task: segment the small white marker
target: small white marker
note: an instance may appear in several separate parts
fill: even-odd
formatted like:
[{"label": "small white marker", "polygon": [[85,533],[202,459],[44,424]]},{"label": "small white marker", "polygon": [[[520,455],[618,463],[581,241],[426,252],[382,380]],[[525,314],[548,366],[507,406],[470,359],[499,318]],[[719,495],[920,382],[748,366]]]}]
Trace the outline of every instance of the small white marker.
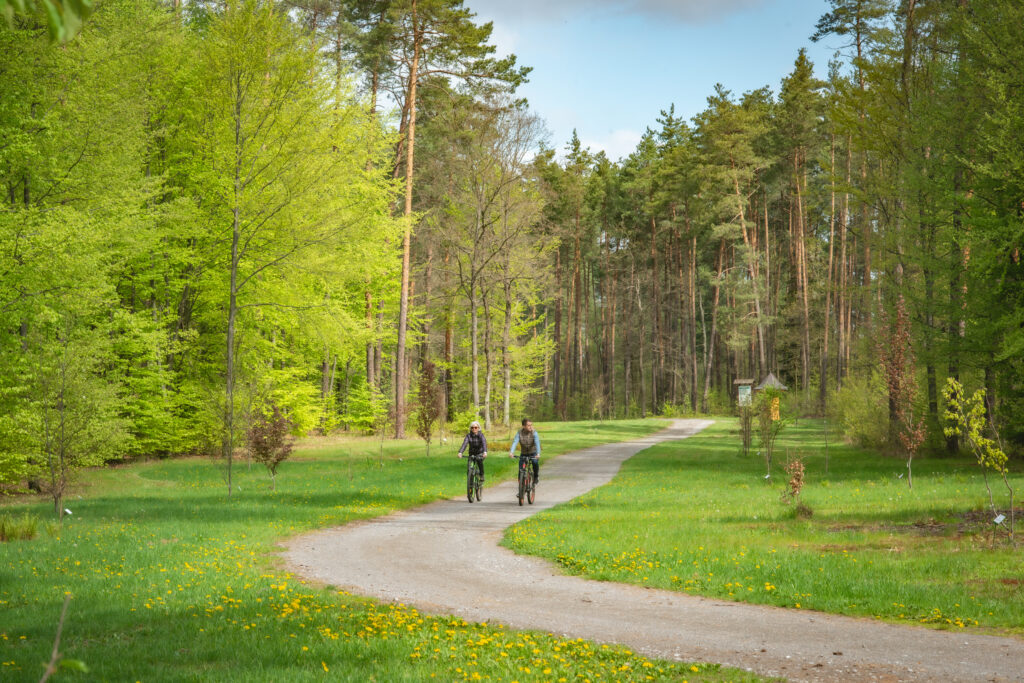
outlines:
[{"label": "small white marker", "polygon": [[998,516],[993,519],[993,523],[999,525],[997,524],[1002,524],[1002,523],[1005,519],[1005,515],[1001,514],[998,515]]},{"label": "small white marker", "polygon": [[65,508],[64,511],[64,513],[68,515],[72,515],[72,511],[69,509]]},{"label": "small white marker", "polygon": [[765,475],[764,479],[769,479],[770,477],[770,473]]}]

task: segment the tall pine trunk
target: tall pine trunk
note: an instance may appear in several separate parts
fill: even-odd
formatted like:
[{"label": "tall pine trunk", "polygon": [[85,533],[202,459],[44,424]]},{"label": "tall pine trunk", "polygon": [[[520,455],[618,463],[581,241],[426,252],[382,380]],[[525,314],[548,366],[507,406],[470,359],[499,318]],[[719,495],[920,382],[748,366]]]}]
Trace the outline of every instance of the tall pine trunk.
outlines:
[{"label": "tall pine trunk", "polygon": [[757,256],[756,249],[748,233],[745,208],[745,200],[740,188],[738,175],[736,171],[735,164],[730,157],[733,174],[733,182],[743,241],[746,249],[746,266],[751,280],[756,319],[756,332],[757,336],[760,365],[763,369],[767,365],[762,312],[758,282],[758,271],[756,262]]},{"label": "tall pine trunk", "polygon": [[412,25],[414,33],[412,58],[407,93],[408,119],[406,141],[406,172],[404,216],[405,220],[402,249],[401,287],[395,362],[393,370],[395,391],[395,439],[402,439],[405,435],[406,413],[406,398],[408,378],[406,374],[406,342],[409,313],[409,292],[412,213],[416,111],[416,95],[418,80],[419,53],[422,37],[417,22],[417,0],[411,0]]},{"label": "tall pine trunk", "polygon": [[828,364],[830,319],[832,300],[832,289],[833,279],[836,212],[835,173],[835,137],[834,132],[831,136],[830,157],[830,172],[832,180],[830,196],[829,239],[828,274],[826,288],[823,335],[819,383],[819,406],[823,417],[827,412]]},{"label": "tall pine trunk", "polygon": [[714,350],[716,342],[718,313],[725,254],[725,239],[720,241],[717,259],[717,274],[713,289],[712,318],[710,335],[706,350],[703,397],[701,403],[701,412],[707,415],[712,372],[712,366],[714,362]]}]

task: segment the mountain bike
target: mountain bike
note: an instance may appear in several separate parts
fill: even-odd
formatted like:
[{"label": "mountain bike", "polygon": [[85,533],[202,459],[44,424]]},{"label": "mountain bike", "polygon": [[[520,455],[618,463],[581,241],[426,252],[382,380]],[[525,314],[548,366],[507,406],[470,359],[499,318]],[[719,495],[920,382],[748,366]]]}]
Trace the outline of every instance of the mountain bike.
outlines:
[{"label": "mountain bike", "polygon": [[517,496],[520,507],[522,506],[525,498],[528,500],[529,504],[533,504],[535,499],[535,483],[531,461],[531,456],[520,456],[519,461],[518,486],[518,492]]},{"label": "mountain bike", "polygon": [[481,457],[470,455],[467,473],[467,497],[470,503],[474,503],[474,496],[476,501],[481,501],[482,481],[479,464]]}]

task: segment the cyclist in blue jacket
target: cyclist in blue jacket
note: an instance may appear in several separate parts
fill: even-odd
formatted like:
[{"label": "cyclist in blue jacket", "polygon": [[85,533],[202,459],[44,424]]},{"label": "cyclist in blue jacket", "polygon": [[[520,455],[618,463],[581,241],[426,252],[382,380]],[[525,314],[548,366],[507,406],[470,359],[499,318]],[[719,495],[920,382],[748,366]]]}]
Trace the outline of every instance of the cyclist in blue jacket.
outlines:
[{"label": "cyclist in blue jacket", "polygon": [[509,457],[514,457],[515,450],[517,443],[520,447],[520,456],[523,458],[529,458],[532,465],[534,476],[534,483],[539,482],[539,459],[541,452],[541,447],[539,433],[534,430],[532,421],[525,417],[522,421],[522,428],[517,431],[510,449]]}]

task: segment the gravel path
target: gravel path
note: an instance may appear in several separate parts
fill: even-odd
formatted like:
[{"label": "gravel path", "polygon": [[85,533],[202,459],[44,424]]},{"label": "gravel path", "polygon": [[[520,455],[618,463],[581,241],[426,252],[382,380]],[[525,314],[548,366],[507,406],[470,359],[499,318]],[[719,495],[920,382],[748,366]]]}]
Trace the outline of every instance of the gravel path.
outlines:
[{"label": "gravel path", "polygon": [[[535,506],[517,506],[514,480],[484,490],[484,501],[470,505],[464,498],[439,502],[362,523],[310,533],[290,540],[283,555],[291,571],[300,576],[363,595],[409,604],[430,613],[457,615],[472,621],[483,621],[624,645],[654,658],[715,662],[800,681],[1024,681],[1024,640],[896,625],[807,611],[749,605],[563,575],[542,559],[517,555],[497,545],[505,528],[541,510],[569,500],[611,480],[624,460],[659,441],[686,438],[712,423],[700,420],[676,420],[671,428],[637,441],[588,448],[543,463]],[[527,594],[521,590],[525,580],[532,586]]]}]

